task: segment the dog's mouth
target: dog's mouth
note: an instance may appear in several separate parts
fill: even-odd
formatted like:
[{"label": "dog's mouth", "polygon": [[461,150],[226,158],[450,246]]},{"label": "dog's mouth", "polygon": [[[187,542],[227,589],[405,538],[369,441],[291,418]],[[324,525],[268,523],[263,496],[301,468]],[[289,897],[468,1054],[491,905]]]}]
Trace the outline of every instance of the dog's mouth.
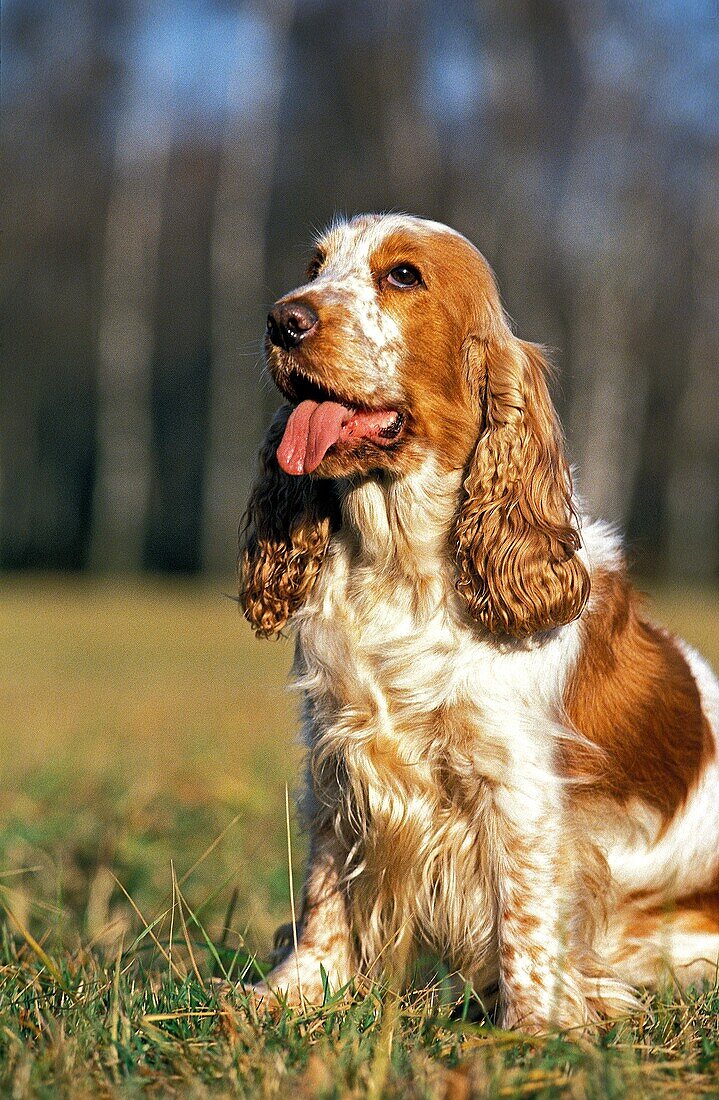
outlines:
[{"label": "dog's mouth", "polygon": [[402,433],[405,418],[401,410],[390,408],[369,408],[326,389],[300,372],[293,371],[282,389],[295,405],[286,425],[277,453],[278,464],[286,473],[297,476],[312,473],[320,464],[329,450],[339,443],[369,442],[385,448],[394,443]]}]

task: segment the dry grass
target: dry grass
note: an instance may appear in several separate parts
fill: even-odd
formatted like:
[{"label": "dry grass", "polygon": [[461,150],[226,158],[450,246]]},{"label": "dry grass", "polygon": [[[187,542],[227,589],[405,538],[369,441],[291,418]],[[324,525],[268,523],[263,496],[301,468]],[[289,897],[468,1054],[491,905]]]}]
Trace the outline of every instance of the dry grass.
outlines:
[{"label": "dry grass", "polygon": [[[46,579],[4,582],[0,606],[0,744],[4,779],[0,793],[0,899],[9,913],[3,925],[0,965],[0,1090],[11,1095],[230,1094],[253,1096],[622,1096],[719,1095],[718,991],[658,998],[647,1015],[589,1042],[568,1036],[525,1041],[451,1011],[442,985],[399,1002],[379,990],[348,1008],[333,1003],[309,1017],[258,1022],[241,1003],[219,1004],[208,981],[212,974],[252,975],[255,955],[266,957],[272,929],[289,914],[283,784],[296,778],[299,754],[293,743],[295,701],[281,689],[290,659],[289,645],[254,642],[222,590],[178,585],[94,584]],[[657,613],[719,664],[718,594],[671,591],[657,599]],[[301,838],[294,836],[296,884],[303,860]]]}]

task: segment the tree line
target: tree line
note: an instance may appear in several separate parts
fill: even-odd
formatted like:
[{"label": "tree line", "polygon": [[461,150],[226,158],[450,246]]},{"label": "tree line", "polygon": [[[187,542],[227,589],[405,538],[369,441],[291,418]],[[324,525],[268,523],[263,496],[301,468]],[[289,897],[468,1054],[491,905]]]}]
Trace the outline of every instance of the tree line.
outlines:
[{"label": "tree line", "polygon": [[268,304],[300,279],[311,231],[339,213],[398,208],[446,221],[474,240],[491,262],[520,335],[549,345],[560,368],[557,399],[588,508],[626,526],[633,553],[642,569],[711,580],[719,570],[719,192],[719,31],[711,3],[654,5],[623,0],[359,0],[198,0],[171,7],[149,0],[76,0],[60,8],[47,0],[13,0],[5,10],[4,137],[4,343],[0,413],[0,561],[7,568],[229,572],[258,442],[277,400],[261,369],[261,337]]}]

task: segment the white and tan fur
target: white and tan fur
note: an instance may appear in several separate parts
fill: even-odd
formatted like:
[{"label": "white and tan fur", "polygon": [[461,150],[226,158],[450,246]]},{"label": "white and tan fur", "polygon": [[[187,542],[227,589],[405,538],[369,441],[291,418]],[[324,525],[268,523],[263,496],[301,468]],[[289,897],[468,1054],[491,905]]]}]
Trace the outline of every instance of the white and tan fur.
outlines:
[{"label": "white and tan fur", "polygon": [[[719,686],[701,659],[668,637],[635,616],[618,541],[605,527],[577,519],[570,501],[559,521],[577,534],[577,549],[558,552],[548,580],[542,577],[543,528],[490,544],[490,531],[511,513],[533,517],[542,504],[524,502],[516,474],[505,474],[502,455],[513,443],[515,409],[529,423],[534,348],[516,341],[505,325],[487,268],[470,244],[446,227],[402,216],[360,218],[334,226],[322,241],[319,274],[293,296],[312,301],[324,327],[315,350],[303,349],[298,368],[331,391],[370,405],[377,400],[407,410],[410,427],[395,450],[329,454],[316,476],[288,479],[271,464],[287,412],[268,437],[258,487],[249,508],[242,599],[259,634],[277,633],[290,619],[296,640],[294,680],[303,694],[307,779],[302,807],[312,843],[298,948],[273,970],[258,996],[321,1001],[323,966],[333,988],[394,970],[427,949],[442,957],[480,992],[498,987],[502,1025],[532,1030],[577,1026],[636,1008],[635,986],[656,983],[666,967],[686,980],[715,977],[719,945]],[[659,791],[663,763],[632,784],[633,755],[602,727],[602,690],[644,699],[663,687],[651,669],[654,659],[671,661],[682,697],[664,699],[660,713],[684,715],[697,688],[698,747],[671,757],[665,784],[676,796]],[[424,297],[387,293],[381,264],[401,261],[408,242],[415,248],[410,259],[428,270]],[[568,472],[542,437],[550,407],[537,413],[533,436],[542,465],[527,478],[567,481],[546,491],[570,492]],[[605,664],[616,637],[638,630],[648,651],[633,669]],[[519,496],[496,509],[474,498],[498,484]],[[268,348],[268,364],[282,388],[289,356]],[[649,754],[684,734],[667,719]],[[490,478],[476,468],[490,436],[493,456]],[[481,365],[472,368],[467,337],[477,338]],[[433,364],[458,360],[440,384]],[[469,541],[481,548],[459,577]],[[441,384],[444,397],[425,409],[426,395]],[[522,396],[502,403],[516,375]],[[524,538],[525,558],[504,562]],[[654,730],[645,707],[640,721]],[[448,285],[453,271],[464,287]],[[483,518],[472,526],[475,503]]]}]

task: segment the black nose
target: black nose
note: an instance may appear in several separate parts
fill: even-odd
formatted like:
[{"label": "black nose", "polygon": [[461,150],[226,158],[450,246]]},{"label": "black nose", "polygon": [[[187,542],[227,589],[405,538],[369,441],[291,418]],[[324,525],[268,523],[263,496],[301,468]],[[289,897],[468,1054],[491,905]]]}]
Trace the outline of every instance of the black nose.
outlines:
[{"label": "black nose", "polygon": [[298,346],[315,328],[318,322],[318,318],[315,312],[306,304],[300,302],[279,304],[267,316],[267,334],[273,344],[286,350]]}]

